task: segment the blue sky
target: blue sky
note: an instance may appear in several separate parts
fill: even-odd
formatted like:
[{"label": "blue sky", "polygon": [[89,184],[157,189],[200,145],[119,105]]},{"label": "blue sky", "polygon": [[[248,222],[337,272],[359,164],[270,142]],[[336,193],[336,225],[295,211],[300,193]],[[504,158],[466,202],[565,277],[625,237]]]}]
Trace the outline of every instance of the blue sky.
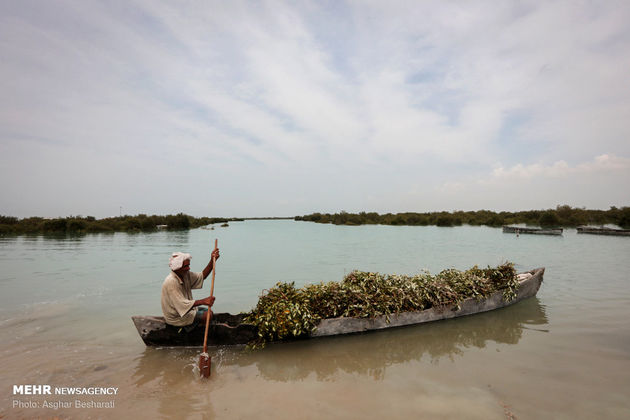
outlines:
[{"label": "blue sky", "polygon": [[623,1],[505,1],[366,1],[294,2],[22,1],[0,3],[0,171],[2,177],[0,214],[19,216],[118,215],[121,206],[125,214],[162,214],[182,212],[198,216],[291,216],[317,212],[359,211],[514,210],[552,208],[559,204],[591,208],[630,205],[630,82],[630,3]]}]

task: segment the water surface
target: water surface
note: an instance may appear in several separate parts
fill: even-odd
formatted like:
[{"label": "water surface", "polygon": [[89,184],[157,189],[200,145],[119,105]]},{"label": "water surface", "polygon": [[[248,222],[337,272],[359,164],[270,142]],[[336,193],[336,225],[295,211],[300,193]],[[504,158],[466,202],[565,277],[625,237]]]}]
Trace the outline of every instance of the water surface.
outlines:
[{"label": "water surface", "polygon": [[[110,418],[139,416],[165,418],[444,418],[462,417],[471,418],[628,418],[630,414],[630,329],[626,326],[630,313],[630,238],[581,235],[570,229],[561,237],[503,234],[500,229],[482,227],[338,226],[288,221],[248,221],[208,230],[138,234],[101,234],[70,237],[40,236],[0,237],[0,337],[2,400],[0,417],[79,417]],[[380,332],[270,346],[262,351],[247,352],[239,348],[212,348],[212,380],[200,382],[196,368],[200,349],[146,349],[129,318],[134,314],[160,314],[160,286],[168,271],[168,255],[175,250],[193,253],[192,269],[200,271],[205,265],[216,237],[222,252],[217,268],[215,312],[237,312],[251,310],[261,291],[280,281],[296,281],[296,285],[340,279],[353,269],[408,274],[425,269],[435,272],[452,267],[462,269],[513,261],[519,270],[546,266],[545,279],[537,297],[500,310],[464,318]],[[12,408],[15,398],[41,403],[45,396],[12,396],[13,384],[47,384],[71,387],[118,386],[114,409],[90,409]],[[199,299],[208,293],[208,286],[194,295]],[[66,396],[54,396],[48,400],[74,400]],[[90,399],[108,401],[104,395]]]}]

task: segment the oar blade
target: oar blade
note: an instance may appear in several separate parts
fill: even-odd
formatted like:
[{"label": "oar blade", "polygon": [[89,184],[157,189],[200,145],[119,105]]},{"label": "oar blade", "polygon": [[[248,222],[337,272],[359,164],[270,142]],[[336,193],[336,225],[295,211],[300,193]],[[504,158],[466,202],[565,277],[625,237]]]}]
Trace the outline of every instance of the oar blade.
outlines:
[{"label": "oar blade", "polygon": [[200,356],[199,362],[200,376],[206,378],[210,377],[211,367],[211,357],[206,353],[202,353]]}]

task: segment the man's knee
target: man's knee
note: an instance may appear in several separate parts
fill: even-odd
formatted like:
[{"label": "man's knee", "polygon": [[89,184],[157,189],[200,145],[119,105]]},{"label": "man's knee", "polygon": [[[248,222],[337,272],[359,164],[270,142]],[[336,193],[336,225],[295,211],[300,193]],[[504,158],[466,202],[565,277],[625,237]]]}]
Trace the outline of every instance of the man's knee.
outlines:
[{"label": "man's knee", "polygon": [[204,310],[204,311],[200,313],[199,311],[197,314],[197,319],[204,323],[206,322],[209,315],[210,314],[213,312],[209,310]]}]

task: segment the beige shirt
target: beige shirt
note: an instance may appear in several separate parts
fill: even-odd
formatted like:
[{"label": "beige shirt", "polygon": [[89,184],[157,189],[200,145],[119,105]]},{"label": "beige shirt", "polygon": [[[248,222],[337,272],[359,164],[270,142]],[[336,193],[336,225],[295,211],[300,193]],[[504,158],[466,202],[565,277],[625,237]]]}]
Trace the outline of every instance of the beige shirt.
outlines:
[{"label": "beige shirt", "polygon": [[161,294],[161,305],[166,322],[171,325],[178,326],[184,326],[189,325],[193,322],[198,308],[193,308],[194,300],[192,296],[192,289],[198,289],[202,288],[204,280],[203,273],[187,272],[182,280],[175,272],[171,272],[163,282]]}]

